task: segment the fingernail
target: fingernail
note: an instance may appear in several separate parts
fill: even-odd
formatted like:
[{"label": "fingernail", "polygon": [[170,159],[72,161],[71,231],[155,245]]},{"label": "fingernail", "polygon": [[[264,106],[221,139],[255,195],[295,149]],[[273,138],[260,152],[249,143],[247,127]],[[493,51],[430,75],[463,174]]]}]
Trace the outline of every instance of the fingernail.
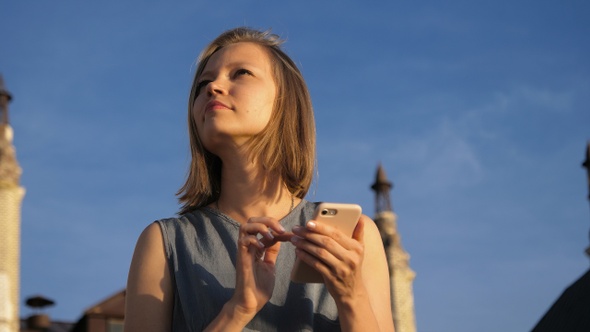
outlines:
[{"label": "fingernail", "polygon": [[258,245],[260,249],[264,249],[265,247],[265,246],[261,241],[257,241]]},{"label": "fingernail", "polygon": [[267,233],[268,236],[271,240],[274,239],[274,236],[273,236],[271,231],[269,230]]},{"label": "fingernail", "polygon": [[316,227],[316,223],[312,221],[308,221],[306,225],[306,227],[310,229],[314,229]]},{"label": "fingernail", "polygon": [[285,232],[287,230],[281,225],[279,225],[279,229],[281,233]]},{"label": "fingernail", "polygon": [[297,243],[301,238],[296,236],[292,236],[290,240],[292,243]]}]

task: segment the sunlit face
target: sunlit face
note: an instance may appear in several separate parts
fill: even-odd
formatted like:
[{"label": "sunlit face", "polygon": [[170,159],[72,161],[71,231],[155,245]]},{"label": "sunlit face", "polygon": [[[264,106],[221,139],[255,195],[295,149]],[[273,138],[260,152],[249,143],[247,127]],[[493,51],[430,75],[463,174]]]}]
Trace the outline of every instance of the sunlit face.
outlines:
[{"label": "sunlit face", "polygon": [[205,148],[214,153],[221,147],[231,144],[240,146],[253,136],[260,133],[267,125],[271,116],[276,95],[276,89],[269,55],[263,47],[253,43],[241,42],[224,47],[211,56],[197,82],[197,96],[193,104],[192,115],[196,125],[199,137]]}]

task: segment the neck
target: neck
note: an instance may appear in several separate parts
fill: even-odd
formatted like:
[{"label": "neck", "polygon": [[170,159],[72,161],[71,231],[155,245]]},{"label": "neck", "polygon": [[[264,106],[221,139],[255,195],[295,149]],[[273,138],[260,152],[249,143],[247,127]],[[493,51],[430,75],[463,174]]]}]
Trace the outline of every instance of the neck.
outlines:
[{"label": "neck", "polygon": [[227,160],[227,157],[223,162],[221,186],[221,191],[219,199],[213,206],[233,219],[241,223],[246,222],[249,218],[254,217],[265,216],[280,219],[287,215],[299,200],[293,197],[278,174],[270,174],[265,171],[257,164],[247,158],[243,158]]}]

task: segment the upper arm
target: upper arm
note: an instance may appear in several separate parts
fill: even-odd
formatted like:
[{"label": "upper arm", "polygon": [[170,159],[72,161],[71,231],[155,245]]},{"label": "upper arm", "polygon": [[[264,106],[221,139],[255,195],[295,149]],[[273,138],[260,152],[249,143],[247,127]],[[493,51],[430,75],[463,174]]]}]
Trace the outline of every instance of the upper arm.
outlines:
[{"label": "upper arm", "polygon": [[166,257],[162,234],[159,224],[152,222],[142,233],[138,239],[131,263],[126,290],[125,326],[124,330],[128,332],[139,331],[171,331],[171,323],[173,299],[173,293],[170,273]]},{"label": "upper arm", "polygon": [[363,265],[363,280],[368,293],[372,308],[380,327],[381,331],[393,331],[393,321],[391,307],[389,270],[388,269],[387,261],[380,234],[375,222],[363,214],[364,228],[364,241],[365,251]]}]

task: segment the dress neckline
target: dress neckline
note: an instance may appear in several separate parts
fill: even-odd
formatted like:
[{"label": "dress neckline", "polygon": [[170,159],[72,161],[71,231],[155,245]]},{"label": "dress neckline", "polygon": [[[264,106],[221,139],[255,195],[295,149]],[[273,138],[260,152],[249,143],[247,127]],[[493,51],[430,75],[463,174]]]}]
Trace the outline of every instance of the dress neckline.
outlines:
[{"label": "dress neckline", "polygon": [[[215,215],[235,226],[239,228],[241,224],[237,221],[224,213],[213,207],[205,206],[198,209]],[[289,213],[278,221],[283,225],[288,223],[287,221],[305,206],[307,202],[305,199],[301,199],[298,204],[295,204],[293,208]]]}]

